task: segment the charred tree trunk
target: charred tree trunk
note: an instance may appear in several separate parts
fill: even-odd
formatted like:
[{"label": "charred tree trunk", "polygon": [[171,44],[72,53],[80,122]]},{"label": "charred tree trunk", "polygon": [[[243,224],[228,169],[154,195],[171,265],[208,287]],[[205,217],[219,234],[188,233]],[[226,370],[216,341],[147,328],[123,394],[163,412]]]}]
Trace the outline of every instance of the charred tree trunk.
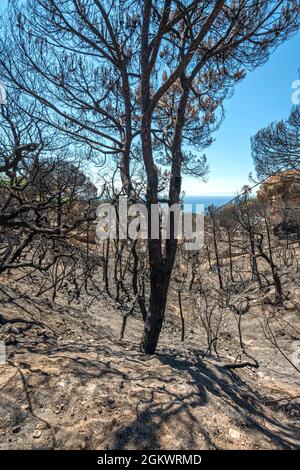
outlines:
[{"label": "charred tree trunk", "polygon": [[192,268],[192,274],[189,286],[189,291],[191,291],[193,287],[195,280],[196,275],[196,271],[195,268]]},{"label": "charred tree trunk", "polygon": [[209,266],[209,270],[212,271],[212,266],[210,252],[209,247],[207,243],[205,243],[207,255],[208,262]]},{"label": "charred tree trunk", "polygon": [[150,296],[150,302],[149,307],[144,325],[144,330],[141,345],[141,350],[147,354],[154,354],[156,349],[164,318],[167,296],[169,285],[171,272],[166,272],[163,264],[158,264],[153,262],[153,247],[151,251],[151,245],[159,240],[149,240],[150,250],[150,287],[151,291]]},{"label": "charred tree trunk", "polygon": [[258,256],[262,257],[269,265],[271,269],[272,275],[274,281],[275,289],[275,303],[278,305],[282,305],[283,301],[283,294],[281,282],[280,277],[278,273],[278,269],[276,265],[271,258],[271,257],[266,254],[263,250],[263,235],[260,235],[260,238],[258,242],[258,246],[259,254]]},{"label": "charred tree trunk", "polygon": [[133,292],[136,297],[137,295],[137,301],[142,314],[142,317],[144,321],[146,320],[147,312],[145,304],[144,292],[141,296],[139,292],[138,281],[138,274],[139,260],[137,251],[136,246],[137,241],[135,240],[133,243],[132,249],[133,261],[133,269],[132,282]]},{"label": "charred tree trunk", "polygon": [[106,292],[110,295],[109,282],[109,272],[108,274],[109,268],[109,259],[110,243],[110,239],[107,239],[106,244],[106,248],[105,246],[105,242],[103,245],[104,256],[103,275],[105,288]]},{"label": "charred tree trunk", "polygon": [[59,191],[57,199],[57,227],[60,228],[61,228],[62,224],[62,195],[61,191]]},{"label": "charred tree trunk", "polygon": [[220,261],[218,245],[217,238],[216,223],[215,218],[215,214],[214,216],[213,211],[214,210],[210,211],[212,221],[213,235],[213,241],[215,254],[217,270],[218,278],[219,282],[219,286],[222,291],[224,289],[222,276],[221,272],[221,268]]},{"label": "charred tree trunk", "polygon": [[178,295],[179,309],[181,321],[181,341],[183,342],[185,338],[185,322],[183,314],[182,304],[181,293],[182,292],[178,291]]},{"label": "charred tree trunk", "polygon": [[262,287],[262,283],[258,268],[257,261],[257,259],[255,249],[255,241],[253,232],[251,231],[249,234],[250,242],[250,246],[252,262],[251,264],[252,268],[252,279],[258,283],[260,289]]},{"label": "charred tree trunk", "polygon": [[233,271],[233,267],[232,250],[232,246],[231,235],[229,231],[228,234],[228,244],[229,260],[230,274],[230,278],[231,282],[234,282]]},{"label": "charred tree trunk", "polygon": [[267,219],[265,216],[265,222],[267,237],[268,244],[269,254],[270,259],[273,261],[273,257],[271,241],[271,237],[269,224]]}]

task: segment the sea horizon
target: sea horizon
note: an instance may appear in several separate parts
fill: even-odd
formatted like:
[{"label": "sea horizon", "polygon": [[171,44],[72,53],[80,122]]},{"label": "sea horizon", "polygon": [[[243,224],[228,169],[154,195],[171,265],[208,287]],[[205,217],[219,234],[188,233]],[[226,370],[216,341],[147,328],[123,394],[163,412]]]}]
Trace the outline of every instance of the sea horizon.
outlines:
[{"label": "sea horizon", "polygon": [[184,196],[184,212],[196,212],[196,205],[204,205],[205,212],[209,206],[213,205],[217,207],[222,206],[230,201],[234,198],[234,194],[230,195],[207,195],[187,196],[189,195]]}]

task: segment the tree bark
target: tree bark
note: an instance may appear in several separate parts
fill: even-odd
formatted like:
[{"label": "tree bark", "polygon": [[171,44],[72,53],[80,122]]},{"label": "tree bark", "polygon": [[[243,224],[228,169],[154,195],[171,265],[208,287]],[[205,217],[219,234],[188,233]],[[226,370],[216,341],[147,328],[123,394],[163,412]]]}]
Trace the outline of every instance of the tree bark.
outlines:
[{"label": "tree bark", "polygon": [[183,342],[185,338],[185,322],[183,314],[182,304],[181,293],[182,292],[178,291],[178,297],[179,307],[181,322],[182,327],[181,332],[181,341]]},{"label": "tree bark", "polygon": [[[141,342],[141,351],[150,355],[154,354],[156,349],[164,318],[167,296],[170,278],[170,273],[166,272],[163,265],[156,265],[151,267],[150,268],[150,280],[151,290],[149,307],[144,325],[144,330]],[[150,246],[152,242],[158,240],[150,240]],[[150,260],[152,258],[150,253]]]}]

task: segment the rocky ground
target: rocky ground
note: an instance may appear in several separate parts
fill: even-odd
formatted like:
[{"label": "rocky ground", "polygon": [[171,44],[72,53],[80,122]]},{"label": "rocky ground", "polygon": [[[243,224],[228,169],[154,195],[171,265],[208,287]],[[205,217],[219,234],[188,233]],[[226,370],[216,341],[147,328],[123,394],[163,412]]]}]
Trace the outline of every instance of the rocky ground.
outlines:
[{"label": "rocky ground", "polygon": [[[139,319],[129,317],[124,340],[119,340],[121,320],[120,311],[112,301],[103,296],[88,306],[88,299],[82,299],[74,306],[67,305],[62,296],[53,303],[45,296],[35,297],[26,284],[3,276],[1,286],[1,316],[0,337],[7,345],[7,363],[0,367],[0,449],[254,449],[279,449],[300,448],[299,420],[299,375],[283,356],[258,333],[255,311],[247,320],[252,327],[247,327],[246,345],[260,362],[260,368],[226,369],[225,365],[234,361],[237,344],[230,333],[235,327],[234,319],[228,316],[226,331],[220,344],[219,358],[215,356],[202,358],[204,347],[203,334],[187,323],[186,341],[180,342],[180,331],[170,317],[171,306],[156,356],[144,357],[138,348],[142,325]],[[278,314],[291,321],[299,321],[298,304],[290,301]],[[299,352],[299,336],[292,341],[282,335],[280,345],[295,358]]]}]

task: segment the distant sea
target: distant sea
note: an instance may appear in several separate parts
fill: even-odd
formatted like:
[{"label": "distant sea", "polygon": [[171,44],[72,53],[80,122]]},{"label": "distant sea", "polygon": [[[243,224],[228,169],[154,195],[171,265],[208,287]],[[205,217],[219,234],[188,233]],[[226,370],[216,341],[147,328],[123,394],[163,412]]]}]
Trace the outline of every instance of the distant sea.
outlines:
[{"label": "distant sea", "polygon": [[[215,196],[211,195],[213,196],[185,196],[184,201],[184,212],[191,212],[196,213],[196,204],[203,204],[204,206],[205,211],[207,211],[207,208],[211,205],[215,205],[213,206],[219,207],[227,203],[234,197],[233,195],[223,196]],[[192,207],[188,206],[192,204]]]}]

